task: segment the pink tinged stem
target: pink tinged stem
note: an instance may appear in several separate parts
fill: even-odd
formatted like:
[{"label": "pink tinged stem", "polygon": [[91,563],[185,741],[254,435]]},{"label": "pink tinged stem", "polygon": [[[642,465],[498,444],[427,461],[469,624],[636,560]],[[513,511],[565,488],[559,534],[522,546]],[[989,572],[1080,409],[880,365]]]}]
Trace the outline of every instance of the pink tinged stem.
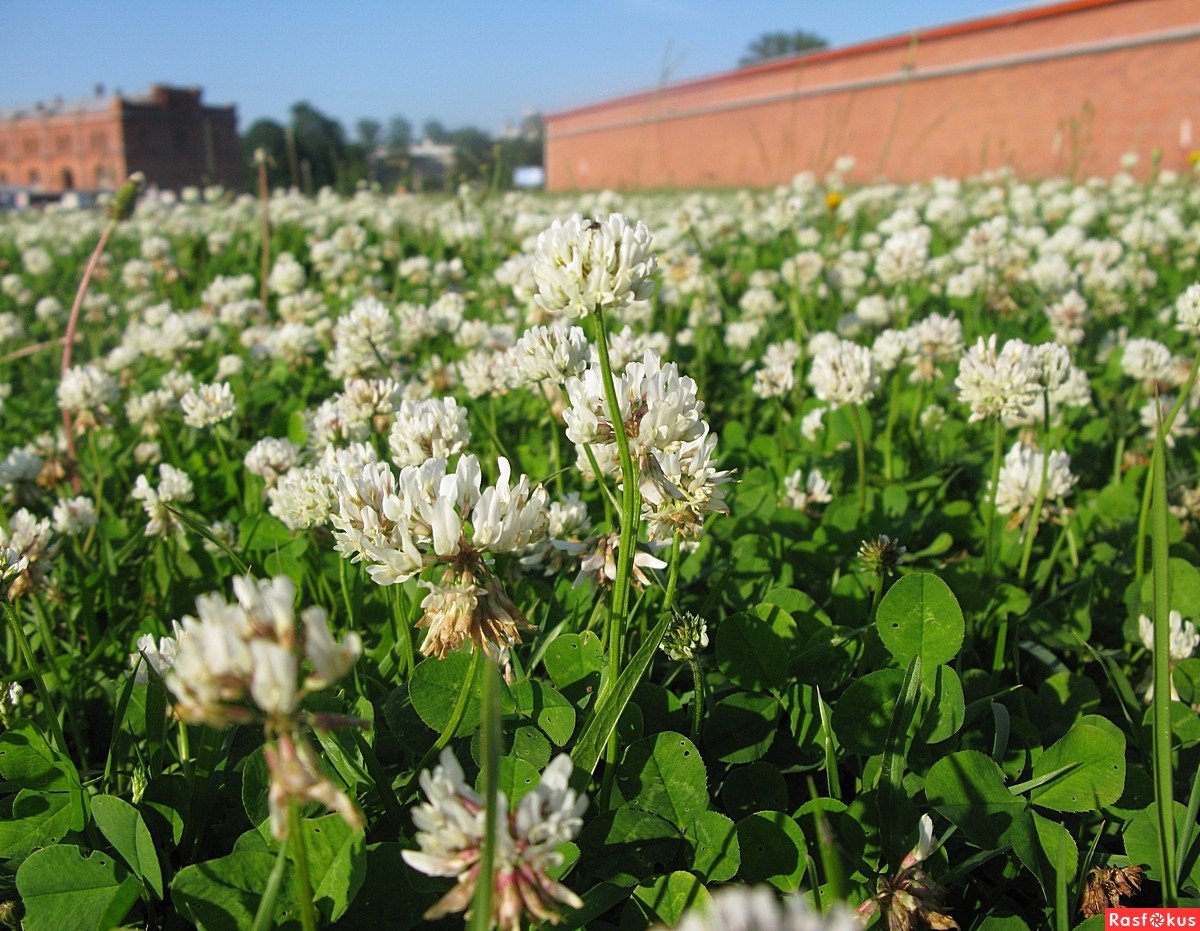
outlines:
[{"label": "pink tinged stem", "polygon": [[[88,287],[111,234],[117,223],[116,219],[111,219],[105,227],[87,265],[75,297],[68,321],[66,333],[63,339],[63,351],[60,375],[60,383],[71,366],[72,352],[82,305],[87,293]],[[66,470],[70,476],[74,491],[77,495],[83,490],[76,468],[76,448],[70,411],[64,408],[62,417],[67,453]]]}]

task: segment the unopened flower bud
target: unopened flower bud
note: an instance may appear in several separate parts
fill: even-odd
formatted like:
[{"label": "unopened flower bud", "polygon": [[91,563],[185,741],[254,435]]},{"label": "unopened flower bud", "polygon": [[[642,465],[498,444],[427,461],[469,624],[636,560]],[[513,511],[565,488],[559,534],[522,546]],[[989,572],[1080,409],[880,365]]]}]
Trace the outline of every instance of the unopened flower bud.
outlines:
[{"label": "unopened flower bud", "polygon": [[138,198],[144,190],[146,185],[145,175],[141,172],[134,172],[115,193],[109,205],[109,215],[114,221],[121,222],[130,218],[133,212]]}]

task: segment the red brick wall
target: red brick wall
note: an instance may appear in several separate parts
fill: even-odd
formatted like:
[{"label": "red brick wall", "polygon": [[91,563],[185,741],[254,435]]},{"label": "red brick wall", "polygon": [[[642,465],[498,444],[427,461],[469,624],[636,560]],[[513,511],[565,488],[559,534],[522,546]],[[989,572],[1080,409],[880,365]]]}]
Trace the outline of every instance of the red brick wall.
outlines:
[{"label": "red brick wall", "polygon": [[48,191],[60,191],[68,188],[90,190],[113,187],[126,177],[118,101],[114,99],[106,109],[97,112],[33,115],[24,118],[0,121],[0,185],[33,186]]},{"label": "red brick wall", "polygon": [[150,184],[172,189],[209,182],[235,187],[240,184],[241,160],[235,108],[203,106],[199,89],[155,86],[146,100],[112,97],[83,112],[30,109],[14,119],[0,119],[0,185],[32,186],[51,193],[71,189],[89,191],[113,189],[135,170],[144,172]]},{"label": "red brick wall", "polygon": [[1200,0],[1074,0],[1063,3],[722,74],[547,116],[547,185],[553,190],[612,187],[619,188],[767,185],[784,182],[801,170],[826,171],[840,154],[857,158],[856,178],[926,179],[938,175],[963,176],[1006,165],[1025,175],[1114,173],[1124,152],[1138,150],[1147,166],[1152,148],[1161,149],[1164,167],[1185,168],[1191,150],[1200,148]]}]

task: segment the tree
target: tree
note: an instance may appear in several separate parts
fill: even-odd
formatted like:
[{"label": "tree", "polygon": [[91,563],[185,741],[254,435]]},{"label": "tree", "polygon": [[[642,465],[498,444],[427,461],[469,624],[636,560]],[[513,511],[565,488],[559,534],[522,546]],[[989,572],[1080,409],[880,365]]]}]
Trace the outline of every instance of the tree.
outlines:
[{"label": "tree", "polygon": [[412,125],[408,120],[400,116],[393,116],[389,122],[387,136],[387,146],[392,154],[406,154],[412,144]]},{"label": "tree", "polygon": [[368,153],[372,153],[379,147],[382,129],[382,124],[377,120],[369,118],[364,118],[359,120],[356,127],[359,142]]},{"label": "tree", "polygon": [[291,126],[304,187],[315,189],[336,185],[345,161],[347,146],[344,129],[338,121],[327,116],[305,100],[293,105]]},{"label": "tree", "polygon": [[256,189],[258,182],[258,169],[254,159],[255,152],[260,148],[265,151],[269,159],[267,169],[268,184],[272,187],[288,185],[288,171],[286,131],[282,125],[275,121],[267,119],[259,119],[252,124],[242,136],[243,176],[252,189]]},{"label": "tree", "polygon": [[792,32],[772,32],[761,35],[748,46],[746,53],[739,61],[739,68],[780,58],[792,56],[828,47],[828,41],[817,34],[803,30]]},{"label": "tree", "polygon": [[423,127],[423,135],[430,141],[434,143],[445,143],[450,141],[449,137],[450,133],[440,121],[433,119],[426,121]]}]

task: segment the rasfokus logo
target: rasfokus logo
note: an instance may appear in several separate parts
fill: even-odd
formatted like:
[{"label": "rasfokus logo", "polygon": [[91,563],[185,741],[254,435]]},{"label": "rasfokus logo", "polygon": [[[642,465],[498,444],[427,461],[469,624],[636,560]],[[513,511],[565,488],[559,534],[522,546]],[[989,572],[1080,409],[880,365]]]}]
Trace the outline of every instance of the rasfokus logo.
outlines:
[{"label": "rasfokus logo", "polygon": [[1151,929],[1200,928],[1200,908],[1105,908],[1105,928]]}]

